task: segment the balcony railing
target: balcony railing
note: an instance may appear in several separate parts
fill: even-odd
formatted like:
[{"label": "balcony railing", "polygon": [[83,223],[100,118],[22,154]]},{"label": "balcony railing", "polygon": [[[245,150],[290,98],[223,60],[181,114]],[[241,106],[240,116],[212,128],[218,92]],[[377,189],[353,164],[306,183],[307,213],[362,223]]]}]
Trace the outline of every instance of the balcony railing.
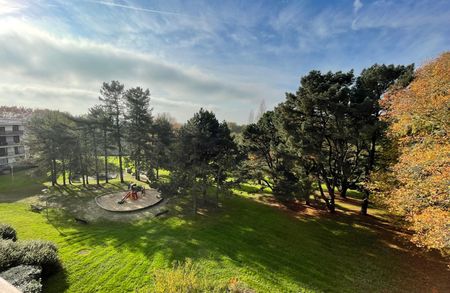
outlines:
[{"label": "balcony railing", "polygon": [[0,142],[0,148],[9,147],[20,146],[24,145],[20,142]]},{"label": "balcony railing", "polygon": [[23,130],[18,130],[16,131],[0,131],[0,136],[10,136],[19,135],[23,135]]}]

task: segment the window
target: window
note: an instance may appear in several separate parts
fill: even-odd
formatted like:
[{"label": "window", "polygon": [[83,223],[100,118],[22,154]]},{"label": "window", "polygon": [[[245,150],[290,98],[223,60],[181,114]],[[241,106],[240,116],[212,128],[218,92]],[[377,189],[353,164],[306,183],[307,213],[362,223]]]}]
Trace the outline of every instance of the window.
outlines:
[{"label": "window", "polygon": [[0,127],[0,133],[5,133],[5,127]]},{"label": "window", "polygon": [[19,126],[17,125],[13,125],[13,131],[19,131]]},{"label": "window", "polygon": [[18,136],[14,136],[13,140],[14,138],[14,143],[20,143],[20,137]]},{"label": "window", "polygon": [[7,144],[6,137],[0,137],[0,146],[8,145]]},{"label": "window", "polygon": [[14,147],[14,151],[16,155],[20,154],[19,147],[15,146],[17,147]]},{"label": "window", "polygon": [[0,157],[8,156],[7,155],[7,149],[5,148],[0,148]]}]

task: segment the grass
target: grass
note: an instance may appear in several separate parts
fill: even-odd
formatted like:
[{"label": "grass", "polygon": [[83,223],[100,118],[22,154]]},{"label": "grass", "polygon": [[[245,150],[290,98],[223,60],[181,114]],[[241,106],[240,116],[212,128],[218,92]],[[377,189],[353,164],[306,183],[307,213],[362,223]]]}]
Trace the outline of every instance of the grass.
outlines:
[{"label": "grass", "polygon": [[[153,288],[153,274],[156,269],[171,266],[174,261],[190,258],[198,265],[205,277],[212,283],[225,283],[235,277],[258,292],[415,292],[426,290],[427,283],[423,280],[431,277],[431,284],[439,289],[444,286],[445,274],[431,273],[427,268],[437,264],[420,256],[412,256],[410,251],[396,241],[390,233],[380,229],[376,222],[363,220],[355,215],[351,217],[342,212],[334,217],[295,217],[289,213],[252,200],[247,191],[251,187],[247,186],[239,194],[225,198],[221,209],[207,212],[203,215],[190,216],[183,212],[183,203],[175,208],[181,212],[165,219],[148,220],[130,223],[100,222],[84,225],[76,224],[62,210],[51,210],[48,221],[45,214],[31,213],[27,204],[22,202],[0,203],[0,222],[11,224],[16,228],[20,239],[44,239],[54,241],[58,246],[65,270],[45,281],[45,292],[127,292],[132,291],[151,292]],[[421,262],[419,266],[413,265],[418,257]]]},{"label": "grass", "polygon": [[29,170],[25,170],[14,172],[14,176],[9,175],[0,175],[0,202],[12,202],[27,198],[31,195],[39,194],[44,187],[42,178],[38,178],[32,175],[33,170]]}]

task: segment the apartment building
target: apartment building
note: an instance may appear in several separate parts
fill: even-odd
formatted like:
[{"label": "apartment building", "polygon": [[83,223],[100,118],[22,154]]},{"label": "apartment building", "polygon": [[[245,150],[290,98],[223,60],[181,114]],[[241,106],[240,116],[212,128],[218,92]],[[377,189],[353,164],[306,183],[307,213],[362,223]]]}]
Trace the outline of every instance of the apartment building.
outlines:
[{"label": "apartment building", "polygon": [[0,170],[8,168],[13,164],[18,163],[21,159],[25,158],[26,154],[25,148],[23,144],[24,126],[23,121],[16,119],[0,118]]}]

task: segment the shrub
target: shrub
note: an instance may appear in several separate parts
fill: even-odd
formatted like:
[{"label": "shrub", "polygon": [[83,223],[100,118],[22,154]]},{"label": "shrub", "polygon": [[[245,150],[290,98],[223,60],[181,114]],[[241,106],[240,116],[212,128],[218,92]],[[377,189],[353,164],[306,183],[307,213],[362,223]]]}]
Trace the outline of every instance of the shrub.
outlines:
[{"label": "shrub", "polygon": [[179,262],[174,262],[172,269],[161,269],[156,271],[154,275],[155,281],[155,292],[168,293],[188,293],[211,292],[226,292],[226,288],[222,288],[208,284],[206,278],[202,277],[198,265],[194,264],[191,259],[186,259],[186,261],[181,263]]},{"label": "shrub", "polygon": [[189,293],[212,292],[253,293],[255,292],[250,289],[236,278],[232,278],[228,283],[213,283],[207,280],[207,278],[202,274],[198,265],[192,262],[192,260],[188,258],[183,262],[174,262],[172,269],[161,269],[156,271],[154,275],[155,281],[155,285],[154,292],[175,293]]},{"label": "shrub", "polygon": [[15,230],[12,226],[5,224],[1,224],[0,227],[0,239],[3,239],[15,241],[17,240],[17,235]]},{"label": "shrub", "polygon": [[16,287],[22,292],[27,293],[38,293],[42,292],[41,273],[42,269],[38,266],[19,265],[1,273],[0,272],[0,276]]},{"label": "shrub", "polygon": [[0,240],[0,271],[7,269],[14,266],[23,265],[34,265],[41,266],[43,271],[43,276],[47,276],[58,270],[61,266],[57,253],[57,248],[53,243],[45,241],[37,240],[23,241],[15,242],[8,240]]},{"label": "shrub", "polygon": [[14,242],[11,240],[0,240],[0,271],[3,271],[9,268],[20,264],[19,261],[21,257],[21,250],[20,250],[18,242]]},{"label": "shrub", "polygon": [[21,249],[22,253],[21,264],[35,265],[39,265],[42,267],[44,276],[49,275],[57,271],[61,266],[58,256],[57,251],[57,247],[51,242],[39,240],[29,240],[31,241],[21,242],[22,246]]}]

